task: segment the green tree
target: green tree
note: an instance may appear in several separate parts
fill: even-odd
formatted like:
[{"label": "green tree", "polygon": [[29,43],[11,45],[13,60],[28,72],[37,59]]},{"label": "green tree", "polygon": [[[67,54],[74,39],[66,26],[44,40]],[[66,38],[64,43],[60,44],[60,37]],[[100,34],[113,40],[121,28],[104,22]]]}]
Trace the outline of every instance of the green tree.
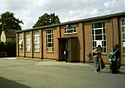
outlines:
[{"label": "green tree", "polygon": [[33,28],[43,26],[54,24],[60,23],[60,21],[58,15],[56,17],[55,13],[51,13],[50,15],[46,13],[44,15],[40,16],[38,20],[33,26]]},{"label": "green tree", "polygon": [[10,29],[21,30],[20,22],[21,23],[23,24],[24,23],[20,20],[14,17],[14,14],[8,11],[6,12],[1,14],[0,21],[1,25],[0,23],[0,28],[1,30]]}]

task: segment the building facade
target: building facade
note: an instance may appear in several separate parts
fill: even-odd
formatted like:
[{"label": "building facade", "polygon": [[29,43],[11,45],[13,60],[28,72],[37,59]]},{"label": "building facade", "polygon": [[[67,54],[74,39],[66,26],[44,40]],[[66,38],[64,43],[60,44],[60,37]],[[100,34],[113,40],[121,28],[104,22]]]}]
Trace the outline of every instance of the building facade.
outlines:
[{"label": "building facade", "polygon": [[65,49],[68,49],[68,61],[71,62],[77,62],[75,61],[82,62],[88,62],[89,60],[89,58],[87,56],[93,49],[99,45],[103,46],[102,47],[102,59],[103,57],[105,63],[109,63],[109,53],[111,50],[115,45],[115,44],[119,44],[121,53],[121,64],[125,64],[125,12],[120,12],[122,13],[117,13],[108,15],[84,19],[57,24],[30,29],[19,31],[16,34],[16,48],[17,48],[16,52],[16,56],[19,57],[33,58],[46,59],[52,59],[60,61],[64,61],[65,60],[64,53],[63,53]]}]

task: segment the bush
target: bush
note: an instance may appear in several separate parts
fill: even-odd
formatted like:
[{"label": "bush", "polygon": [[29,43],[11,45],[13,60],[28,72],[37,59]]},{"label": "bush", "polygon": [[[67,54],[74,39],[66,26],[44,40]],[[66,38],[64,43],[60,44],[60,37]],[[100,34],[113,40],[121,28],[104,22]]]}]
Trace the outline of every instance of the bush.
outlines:
[{"label": "bush", "polygon": [[3,42],[0,42],[0,52],[4,52],[5,50],[5,46]]},{"label": "bush", "polygon": [[0,42],[0,52],[6,52],[8,57],[15,57],[16,55],[16,43],[14,42],[5,42],[7,43]]}]

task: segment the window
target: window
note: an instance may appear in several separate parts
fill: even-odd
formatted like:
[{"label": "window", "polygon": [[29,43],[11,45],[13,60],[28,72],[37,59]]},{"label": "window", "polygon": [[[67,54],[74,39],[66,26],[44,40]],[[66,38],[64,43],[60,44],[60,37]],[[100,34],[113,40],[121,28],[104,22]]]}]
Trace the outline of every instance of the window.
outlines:
[{"label": "window", "polygon": [[30,32],[26,32],[26,52],[30,52]]},{"label": "window", "polygon": [[102,52],[105,53],[106,53],[106,38],[105,27],[105,23],[103,22],[95,22],[93,23],[92,24],[92,30],[93,44],[93,49],[99,45],[103,46],[102,47]]},{"label": "window", "polygon": [[39,31],[34,31],[34,35],[33,33],[34,39],[34,52],[40,52],[40,35]]},{"label": "window", "polygon": [[122,53],[124,53],[125,55],[125,18],[121,19],[121,39],[122,49]]},{"label": "window", "polygon": [[46,31],[46,51],[50,52],[54,51],[54,43],[53,34],[53,30],[51,29],[47,30]]},{"label": "window", "polygon": [[76,33],[76,25],[66,25],[65,30],[64,28],[64,33],[67,34]]},{"label": "window", "polygon": [[19,38],[18,36],[19,40],[19,51],[22,51],[23,49],[23,44],[22,33],[19,33]]}]

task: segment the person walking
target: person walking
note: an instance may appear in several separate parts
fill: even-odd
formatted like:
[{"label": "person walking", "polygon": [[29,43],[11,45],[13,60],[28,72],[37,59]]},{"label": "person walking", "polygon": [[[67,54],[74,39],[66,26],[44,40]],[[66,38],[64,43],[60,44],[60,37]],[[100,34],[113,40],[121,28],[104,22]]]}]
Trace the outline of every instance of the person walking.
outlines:
[{"label": "person walking", "polygon": [[93,56],[94,56],[96,69],[95,70],[96,72],[100,72],[101,66],[101,65],[100,61],[102,52],[101,51],[101,45],[97,45],[99,46],[95,48],[92,52]]},{"label": "person walking", "polygon": [[65,49],[64,52],[65,61],[67,62],[68,60],[68,49]]},{"label": "person walking", "polygon": [[111,52],[110,51],[109,58],[110,63],[111,61],[110,68],[111,72],[114,73],[118,73],[120,68],[120,54],[119,45],[117,43]]}]

